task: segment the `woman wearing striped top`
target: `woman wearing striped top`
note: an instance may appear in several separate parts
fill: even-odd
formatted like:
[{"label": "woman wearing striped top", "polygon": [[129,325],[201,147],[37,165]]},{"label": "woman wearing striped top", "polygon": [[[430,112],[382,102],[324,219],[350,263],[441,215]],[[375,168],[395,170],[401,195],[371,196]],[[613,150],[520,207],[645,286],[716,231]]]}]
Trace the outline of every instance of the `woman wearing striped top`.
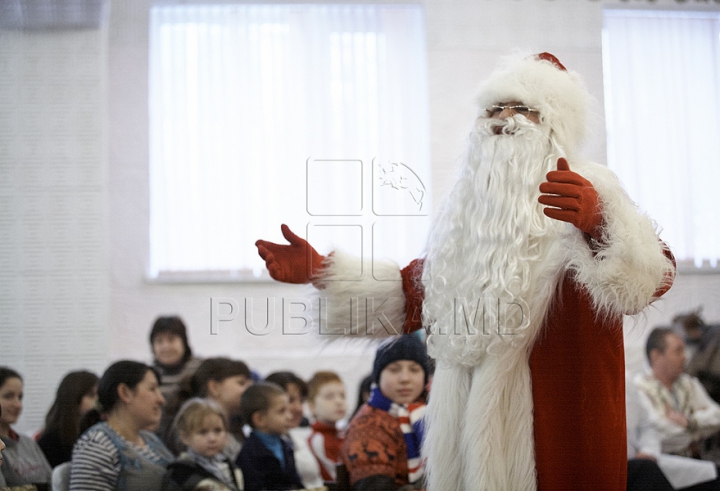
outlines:
[{"label": "woman wearing striped top", "polygon": [[161,409],[164,400],[159,388],[159,377],[153,368],[142,363],[131,361],[119,361],[109,367],[103,375],[98,385],[98,401],[105,420],[94,425],[85,432],[76,444],[73,453],[70,483],[70,491],[128,491],[144,489],[159,489],[166,467],[173,459],[173,455],[152,431],[160,423]]}]

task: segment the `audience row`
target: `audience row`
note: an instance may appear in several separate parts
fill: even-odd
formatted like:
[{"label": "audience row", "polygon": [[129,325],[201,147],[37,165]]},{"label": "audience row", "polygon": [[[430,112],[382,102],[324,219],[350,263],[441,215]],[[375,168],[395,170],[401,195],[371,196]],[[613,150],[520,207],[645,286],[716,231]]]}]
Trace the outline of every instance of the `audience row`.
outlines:
[{"label": "audience row", "polygon": [[[178,317],[159,318],[149,334],[155,360],[153,366],[127,359],[111,364],[100,377],[86,370],[68,373],[61,382],[44,427],[34,440],[11,430],[22,410],[23,377],[11,368],[0,367],[0,437],[5,463],[0,469],[0,487],[32,484],[41,489],[64,489],[89,491],[124,489],[221,489],[225,490],[320,489],[336,479],[336,465],[345,461],[353,481],[371,478],[377,463],[358,457],[357,448],[368,448],[377,444],[371,431],[349,432],[348,457],[341,456],[345,434],[337,425],[348,416],[344,382],[334,371],[317,372],[307,383],[290,371],[271,373],[262,381],[244,362],[227,358],[198,359],[192,355],[184,325]],[[406,353],[423,362],[410,369],[401,365],[404,361],[387,356],[389,347],[379,351],[374,373],[362,381],[356,413],[371,396],[370,382],[414,400],[424,392],[428,362],[423,342],[415,336],[407,336],[389,345],[396,355]],[[405,438],[392,406],[403,402],[374,396],[373,408],[393,415],[387,439],[402,453]],[[407,459],[398,455],[399,475],[393,470],[387,477],[408,483]],[[417,431],[415,451],[417,458],[422,431]],[[304,408],[306,401],[312,418],[306,418]],[[380,372],[390,381],[380,384]],[[410,339],[414,343],[411,349],[405,346]],[[412,389],[401,387],[411,381]]]},{"label": "audience row", "polygon": [[[164,317],[157,320],[149,336],[155,359],[153,367],[131,359],[115,362],[99,377],[85,370],[70,373],[62,379],[37,441],[12,429],[22,410],[23,378],[17,371],[0,366],[0,457],[0,487],[33,484],[40,488],[74,491],[147,490],[177,491],[186,490],[256,491],[321,489],[340,478],[336,472],[342,468],[353,491],[389,491],[423,489],[424,463],[421,457],[423,421],[433,368],[422,340],[414,335],[400,336],[378,347],[371,372],[361,383],[358,403],[347,428],[339,428],[348,411],[343,380],[333,371],[318,371],[307,383],[290,371],[275,372],[262,379],[242,361],[219,357],[200,360],[192,355],[184,325],[178,317]],[[708,456],[720,425],[720,407],[707,393],[697,379],[685,373],[685,347],[682,337],[669,328],[656,329],[649,335],[646,350],[650,370],[627,379],[628,453],[628,489],[720,489],[717,464],[695,459]]]}]

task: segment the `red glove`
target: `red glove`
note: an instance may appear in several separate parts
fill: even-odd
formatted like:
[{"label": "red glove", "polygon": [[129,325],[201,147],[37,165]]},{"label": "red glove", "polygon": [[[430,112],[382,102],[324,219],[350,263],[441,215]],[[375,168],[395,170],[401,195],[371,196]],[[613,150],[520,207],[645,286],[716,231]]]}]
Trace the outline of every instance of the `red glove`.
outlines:
[{"label": "red glove", "polygon": [[282,235],[289,241],[289,245],[278,244],[262,240],[255,241],[259,255],[265,262],[270,275],[275,280],[286,283],[305,284],[317,279],[325,257],[321,255],[305,240],[294,234],[284,223],[281,227]]},{"label": "red glove", "polygon": [[566,159],[560,158],[557,163],[557,171],[552,171],[547,174],[547,181],[542,183],[539,188],[542,195],[537,199],[540,203],[549,206],[543,210],[544,214],[551,218],[571,223],[598,241],[601,237],[602,213],[597,191],[590,182],[578,174],[570,170]]}]

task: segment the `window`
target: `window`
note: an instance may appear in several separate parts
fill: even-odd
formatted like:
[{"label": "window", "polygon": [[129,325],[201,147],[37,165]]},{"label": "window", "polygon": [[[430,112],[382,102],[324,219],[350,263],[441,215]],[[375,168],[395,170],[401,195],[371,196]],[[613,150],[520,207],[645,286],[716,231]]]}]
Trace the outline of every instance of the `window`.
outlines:
[{"label": "window", "polygon": [[389,256],[403,263],[420,254],[427,230],[429,163],[427,85],[422,9],[416,5],[246,5],[154,6],[150,15],[150,277],[176,272],[259,272],[265,268],[253,244],[259,238],[281,241],[280,223],[287,223],[298,235],[305,236],[323,253],[336,246],[362,255]]},{"label": "window", "polygon": [[606,115],[608,135],[608,163],[627,188],[630,196],[662,226],[661,237],[668,242],[678,260],[693,261],[697,267],[707,263],[714,268],[720,255],[720,101],[720,13],[607,10],[604,17],[603,46]]}]

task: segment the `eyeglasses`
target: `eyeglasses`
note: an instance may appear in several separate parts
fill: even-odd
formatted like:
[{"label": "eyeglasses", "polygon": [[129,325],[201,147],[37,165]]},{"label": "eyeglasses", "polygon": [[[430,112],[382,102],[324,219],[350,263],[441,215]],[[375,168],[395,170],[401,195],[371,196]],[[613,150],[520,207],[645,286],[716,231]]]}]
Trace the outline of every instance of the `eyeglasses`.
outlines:
[{"label": "eyeglasses", "polygon": [[488,117],[495,117],[501,113],[506,109],[509,109],[516,113],[520,114],[526,117],[532,112],[539,113],[539,111],[528,107],[523,105],[493,105],[485,109]]}]

